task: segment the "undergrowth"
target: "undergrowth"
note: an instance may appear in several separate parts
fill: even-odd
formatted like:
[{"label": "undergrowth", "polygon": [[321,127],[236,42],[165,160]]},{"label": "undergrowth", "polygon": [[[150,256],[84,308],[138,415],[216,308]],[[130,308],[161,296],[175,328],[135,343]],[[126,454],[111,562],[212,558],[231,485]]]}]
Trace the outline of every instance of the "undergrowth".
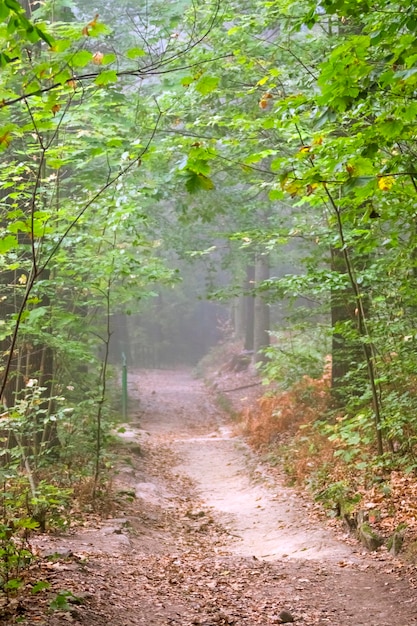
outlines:
[{"label": "undergrowth", "polygon": [[278,393],[261,397],[254,406],[248,407],[241,413],[241,430],[251,445],[263,454],[267,462],[282,469],[291,485],[308,489],[316,501],[320,503],[329,516],[340,517],[365,508],[371,522],[383,536],[387,536],[401,525],[406,525],[412,546],[417,539],[417,522],[415,512],[415,472],[412,462],[394,454],[376,456],[374,442],[369,434],[371,429],[365,415],[347,416],[334,408],[330,391],[330,363],[322,376],[316,379],[305,376],[288,389]]},{"label": "undergrowth", "polygon": [[196,367],[194,372],[197,377],[207,379],[216,374],[228,365],[234,356],[242,351],[242,347],[241,342],[237,342],[224,341],[211,348],[207,354],[200,360]]},{"label": "undergrowth", "polygon": [[20,395],[15,406],[2,413],[0,465],[0,615],[24,585],[24,571],[34,559],[30,542],[33,533],[63,531],[80,523],[88,517],[105,515],[112,506],[109,478],[112,461],[112,453],[110,449],[112,419],[107,412],[100,431],[100,474],[98,478],[94,475],[95,444],[97,436],[93,402],[86,402],[69,407],[62,396],[49,397],[49,403],[44,402],[42,394],[44,389],[32,378]]}]

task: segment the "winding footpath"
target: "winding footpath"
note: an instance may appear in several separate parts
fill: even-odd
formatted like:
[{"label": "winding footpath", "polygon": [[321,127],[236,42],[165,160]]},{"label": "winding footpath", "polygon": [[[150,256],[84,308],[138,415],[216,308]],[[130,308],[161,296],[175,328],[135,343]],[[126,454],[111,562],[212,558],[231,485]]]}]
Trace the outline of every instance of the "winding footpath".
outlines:
[{"label": "winding footpath", "polygon": [[303,626],[417,626],[416,572],[382,553],[376,557],[363,552],[361,546],[346,543],[314,516],[311,505],[274,478],[219,413],[209,392],[190,372],[180,370],[164,371],[139,371],[129,377],[132,421],[120,435],[122,442],[118,448],[119,470],[113,486],[121,504],[114,516],[96,525],[64,536],[44,539],[39,551],[69,555],[49,567],[45,563],[43,573],[55,589],[69,589],[80,601],[69,611],[48,612],[46,606],[29,607],[21,624],[56,626],[72,623],[95,626],[266,626],[292,620]]},{"label": "winding footpath", "polygon": [[[281,575],[288,573],[287,581],[293,580],[291,612],[301,623],[344,624],[379,626],[406,623],[413,626],[417,624],[417,593],[406,577],[410,575],[386,555],[377,562],[358,545],[353,548],[333,534],[331,530],[309,515],[310,504],[302,501],[296,492],[276,482],[259,462],[256,456],[239,437],[233,436],[231,428],[216,411],[204,385],[183,371],[163,372],[147,372],[138,382],[144,414],[140,424],[157,440],[158,438],[173,449],[180,460],[176,470],[192,479],[203,507],[207,507],[227,531],[226,541],[218,553],[271,564],[273,570],[278,567]],[[303,614],[309,604],[313,610]],[[302,611],[297,612],[297,601]],[[279,585],[275,595],[279,598]]]}]

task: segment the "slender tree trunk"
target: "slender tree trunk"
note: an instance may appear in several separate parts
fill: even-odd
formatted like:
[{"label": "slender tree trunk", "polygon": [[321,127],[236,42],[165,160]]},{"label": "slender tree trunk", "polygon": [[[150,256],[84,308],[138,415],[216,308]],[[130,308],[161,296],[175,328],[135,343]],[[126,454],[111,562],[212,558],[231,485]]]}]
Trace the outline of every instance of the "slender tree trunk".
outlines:
[{"label": "slender tree trunk", "polygon": [[[332,393],[336,401],[342,403],[346,384],[345,378],[351,369],[353,360],[352,347],[341,332],[338,332],[337,327],[347,322],[350,324],[354,324],[354,311],[351,304],[352,294],[351,286],[347,286],[345,290],[332,290],[331,295],[331,321],[333,330],[332,341],[332,362],[331,383]],[[341,249],[331,248],[331,268],[333,272],[346,275],[347,270],[343,253]]]},{"label": "slender tree trunk", "polygon": [[[254,336],[254,351],[257,362],[265,363],[268,358],[260,351],[264,348],[270,346],[270,337],[269,333],[270,327],[270,311],[268,303],[262,293],[256,292],[254,307],[255,311]],[[256,255],[255,266],[255,286],[258,287],[264,281],[270,278],[269,255],[260,253]]]},{"label": "slender tree trunk", "polygon": [[[340,209],[325,184],[324,188],[337,220],[337,224],[340,242],[341,245],[340,250],[343,255],[344,263],[351,287],[355,309],[354,315],[357,321],[356,327],[365,360],[369,385],[371,390],[378,455],[383,455],[382,408],[382,390],[376,374],[376,350],[370,332],[368,324],[367,313],[366,300],[364,292],[360,287],[357,280],[354,265],[346,241],[343,223]],[[358,359],[357,363],[361,363]]]},{"label": "slender tree trunk", "polygon": [[250,290],[254,288],[255,282],[255,269],[254,265],[248,265],[246,272],[245,290],[249,293],[244,296],[245,322],[244,349],[250,352],[254,350],[254,336],[255,314],[255,299],[254,295],[250,294]]},{"label": "slender tree trunk", "polygon": [[[234,337],[239,341],[243,341],[245,336],[246,330],[246,303],[244,294],[239,296],[235,298],[233,302],[233,325]],[[242,290],[245,290],[245,285],[242,285]]]}]

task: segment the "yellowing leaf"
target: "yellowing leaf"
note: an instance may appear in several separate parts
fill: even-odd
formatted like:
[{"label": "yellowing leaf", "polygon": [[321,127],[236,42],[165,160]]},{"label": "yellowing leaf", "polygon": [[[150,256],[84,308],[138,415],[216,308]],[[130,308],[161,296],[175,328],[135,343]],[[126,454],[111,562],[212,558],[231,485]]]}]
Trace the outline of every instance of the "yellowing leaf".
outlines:
[{"label": "yellowing leaf", "polygon": [[98,51],[94,53],[92,57],[92,62],[97,65],[101,65],[103,62],[104,54],[101,52]]},{"label": "yellowing leaf", "polygon": [[88,26],[93,27],[97,24],[97,19],[98,21],[99,14],[97,13],[94,18],[91,22],[89,22]]},{"label": "yellowing leaf", "polygon": [[187,178],[185,184],[187,191],[191,194],[197,193],[199,191],[205,191],[214,190],[215,186],[212,180],[208,177],[203,174],[199,173],[189,170],[187,173]]},{"label": "yellowing leaf", "polygon": [[273,96],[270,92],[267,92],[263,94],[259,102],[259,107],[264,110],[268,108],[271,100],[272,100]]},{"label": "yellowing leaf", "polygon": [[96,14],[93,20],[88,23],[82,30],[82,34],[85,36],[90,36],[90,31],[91,29],[96,27],[99,14]]},{"label": "yellowing leaf", "polygon": [[0,136],[0,146],[1,148],[5,148],[9,146],[11,139],[10,134],[9,132],[5,132],[4,134]]},{"label": "yellowing leaf", "polygon": [[307,186],[306,191],[306,195],[310,195],[314,193],[315,189],[319,188],[317,183],[313,183],[308,185]]},{"label": "yellowing leaf", "polygon": [[286,192],[290,194],[291,197],[294,197],[298,195],[303,186],[301,182],[302,181],[294,181],[288,180],[284,185],[283,187]]},{"label": "yellowing leaf", "polygon": [[395,178],[392,176],[382,176],[378,178],[378,186],[380,190],[384,191],[388,191],[392,188],[395,183]]},{"label": "yellowing leaf", "polygon": [[27,281],[27,276],[25,274],[21,274],[19,278],[18,279],[19,284],[24,285],[26,285]]}]

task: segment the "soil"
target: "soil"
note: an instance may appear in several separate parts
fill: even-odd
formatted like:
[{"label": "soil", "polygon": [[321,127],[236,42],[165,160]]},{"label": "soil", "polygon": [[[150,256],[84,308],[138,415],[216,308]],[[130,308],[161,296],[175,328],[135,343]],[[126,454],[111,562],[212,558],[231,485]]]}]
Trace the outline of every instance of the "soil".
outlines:
[{"label": "soil", "polygon": [[[50,582],[51,587],[29,598],[27,594],[12,607],[14,614],[3,624],[19,624],[58,626],[71,623],[92,626],[228,626],[256,626],[292,622],[305,625],[417,626],[417,571],[382,550],[370,554],[353,538],[327,524],[308,498],[285,486],[277,473],[271,471],[234,431],[233,424],[216,405],[216,396],[187,370],[140,371],[130,376],[131,422],[120,435],[118,471],[113,487],[118,505],[116,515],[63,536],[45,536],[34,543],[43,557],[32,569],[32,577]],[[66,604],[51,611],[50,600],[60,592]],[[234,394],[236,402],[246,394],[244,390]]]}]

